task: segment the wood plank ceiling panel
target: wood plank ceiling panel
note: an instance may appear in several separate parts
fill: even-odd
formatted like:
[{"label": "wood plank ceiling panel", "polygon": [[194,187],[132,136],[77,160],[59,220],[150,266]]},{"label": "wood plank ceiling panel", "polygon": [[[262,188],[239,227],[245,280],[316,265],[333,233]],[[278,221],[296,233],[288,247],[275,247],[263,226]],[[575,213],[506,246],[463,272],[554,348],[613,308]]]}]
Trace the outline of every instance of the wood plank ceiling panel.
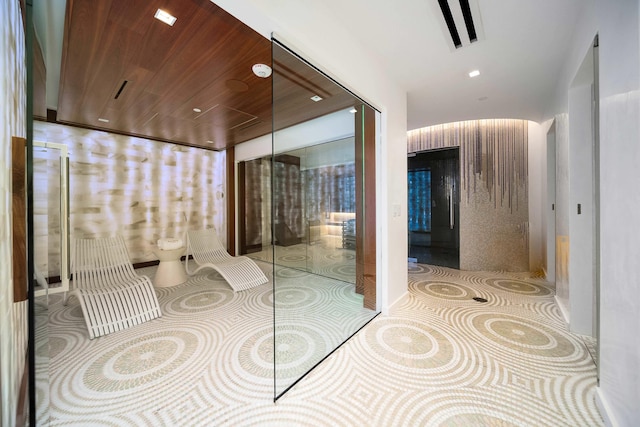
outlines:
[{"label": "wood plank ceiling panel", "polygon": [[[251,68],[254,63],[271,64],[271,42],[208,0],[68,0],[57,116],[59,122],[205,148],[219,150],[272,132],[272,79],[276,96],[276,130],[296,124],[354,105],[354,97],[293,56],[283,56],[275,66],[273,78],[261,79],[254,75]],[[154,19],[153,15],[158,7],[178,17],[173,27]],[[324,101],[315,103],[309,98],[319,94]],[[106,124],[98,118],[110,120]]]},{"label": "wood plank ceiling panel", "polygon": [[[261,79],[252,74],[251,67],[256,62],[271,64],[270,42],[208,0],[164,0],[156,2],[145,0],[101,0],[68,0],[57,121],[207,148],[222,149],[271,131],[271,79]],[[158,7],[178,17],[172,28],[152,17]],[[251,122],[257,123],[251,130],[241,130],[240,125]],[[108,123],[100,122],[99,118],[108,119]]]}]

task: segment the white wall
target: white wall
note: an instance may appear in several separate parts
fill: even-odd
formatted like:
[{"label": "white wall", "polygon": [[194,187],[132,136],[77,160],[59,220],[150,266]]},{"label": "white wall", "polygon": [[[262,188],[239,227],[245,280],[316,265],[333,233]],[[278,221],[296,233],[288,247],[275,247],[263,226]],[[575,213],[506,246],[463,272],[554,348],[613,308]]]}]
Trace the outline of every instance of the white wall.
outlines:
[{"label": "white wall", "polygon": [[[570,281],[569,308],[571,316],[569,327],[572,332],[590,336],[594,336],[593,325],[594,275],[594,234],[593,221],[594,217],[593,192],[592,120],[591,102],[592,96],[591,84],[585,84],[569,89],[569,170],[569,234],[570,238],[569,273]],[[592,61],[588,66],[593,67]],[[580,213],[577,212],[580,204]]]},{"label": "white wall", "polygon": [[[303,2],[295,0],[218,0],[214,2],[267,38],[274,31],[280,39],[299,54],[375,107],[382,113],[381,136],[377,159],[377,247],[378,251],[377,274],[383,313],[387,313],[392,305],[407,293],[407,251],[406,120],[406,92],[397,85],[377,66],[378,60],[366,53],[372,49],[364,49],[350,33],[348,29],[337,25],[331,11],[321,2]],[[401,214],[394,217],[392,213],[396,206]]]},{"label": "white wall", "polygon": [[[281,153],[305,147],[354,136],[354,115],[345,110],[341,110],[276,132],[275,137],[275,153]],[[235,146],[235,158],[236,162],[254,159],[267,156],[272,154],[272,135],[268,134]]]},{"label": "white wall", "polygon": [[623,426],[640,426],[640,319],[638,308],[640,304],[640,234],[637,230],[640,223],[640,199],[638,191],[640,155],[640,69],[639,1],[612,1],[598,1],[597,13],[600,18],[600,186],[601,202],[601,282],[600,347],[601,367],[600,398],[609,405],[611,415]]},{"label": "white wall", "polygon": [[600,385],[597,391],[597,401],[607,425],[628,426],[640,426],[640,349],[640,317],[638,309],[640,302],[640,235],[637,230],[640,223],[640,199],[638,190],[640,154],[640,9],[638,0],[589,0],[584,14],[577,18],[572,50],[568,54],[564,70],[558,82],[556,108],[552,114],[563,114],[567,112],[568,94],[571,81],[576,74],[594,36],[599,34],[600,80],[600,222],[601,260],[600,283]]}]

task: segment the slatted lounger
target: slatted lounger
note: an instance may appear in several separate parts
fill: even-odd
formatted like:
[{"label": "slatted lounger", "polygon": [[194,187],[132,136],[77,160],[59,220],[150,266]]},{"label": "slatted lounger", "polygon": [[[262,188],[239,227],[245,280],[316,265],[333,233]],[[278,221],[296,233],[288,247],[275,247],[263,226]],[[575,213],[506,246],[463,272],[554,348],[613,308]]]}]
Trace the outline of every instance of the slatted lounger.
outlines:
[{"label": "slatted lounger", "polygon": [[[214,229],[205,229],[207,230],[191,231],[187,231],[187,248],[185,266],[186,270],[189,275],[194,275],[199,271],[206,268],[211,268],[219,272],[232,288],[235,292],[252,288],[268,282],[268,279],[262,271],[253,260],[245,256],[231,256],[225,249],[218,238]],[[193,259],[197,265],[196,269],[191,271],[189,267],[189,254],[193,255]]]},{"label": "slatted lounger", "polygon": [[65,305],[69,296],[76,296],[79,300],[89,334],[90,339],[133,326],[160,317],[161,313],[156,294],[151,281],[147,276],[140,276],[136,274],[131,263],[122,236],[105,238],[89,239],[76,239],[74,248],[72,290],[65,299]]}]

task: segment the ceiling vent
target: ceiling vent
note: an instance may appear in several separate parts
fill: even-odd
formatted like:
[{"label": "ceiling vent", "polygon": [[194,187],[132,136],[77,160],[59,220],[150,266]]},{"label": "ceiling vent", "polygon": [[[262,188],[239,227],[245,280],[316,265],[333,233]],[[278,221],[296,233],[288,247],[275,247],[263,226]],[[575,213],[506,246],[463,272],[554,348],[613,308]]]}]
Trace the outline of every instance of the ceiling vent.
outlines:
[{"label": "ceiling vent", "polygon": [[436,14],[440,16],[439,20],[446,40],[451,50],[454,51],[460,48],[470,45],[483,39],[484,35],[481,18],[477,0],[432,0]]}]

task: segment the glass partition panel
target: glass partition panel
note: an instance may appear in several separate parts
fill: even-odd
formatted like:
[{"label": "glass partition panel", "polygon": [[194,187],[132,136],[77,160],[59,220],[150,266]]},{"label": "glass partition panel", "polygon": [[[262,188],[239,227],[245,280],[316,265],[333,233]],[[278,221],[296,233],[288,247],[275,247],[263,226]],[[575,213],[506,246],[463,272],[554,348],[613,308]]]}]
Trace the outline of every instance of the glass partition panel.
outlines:
[{"label": "glass partition panel", "polygon": [[[365,222],[364,200],[368,194],[375,196],[375,179],[365,192],[365,163],[375,176],[375,158],[365,158],[363,147],[367,140],[375,148],[375,122],[364,118],[373,117],[373,109],[349,92],[274,40],[273,46],[273,125],[272,156],[261,160],[263,170],[267,169],[265,162],[269,160],[271,176],[271,239],[262,236],[262,257],[273,261],[274,345],[274,395],[277,399],[309,371],[375,316],[375,215]],[[365,280],[366,259],[370,259],[373,252],[374,266]],[[263,196],[261,205],[263,210],[268,208]],[[369,211],[375,212],[375,199]]]}]

